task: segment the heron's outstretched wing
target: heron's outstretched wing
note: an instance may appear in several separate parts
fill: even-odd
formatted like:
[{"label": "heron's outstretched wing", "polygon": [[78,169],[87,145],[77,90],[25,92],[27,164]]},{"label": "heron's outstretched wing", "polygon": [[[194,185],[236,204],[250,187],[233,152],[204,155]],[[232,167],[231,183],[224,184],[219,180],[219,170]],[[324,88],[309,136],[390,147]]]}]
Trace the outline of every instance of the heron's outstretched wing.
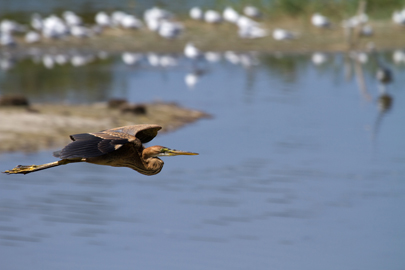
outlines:
[{"label": "heron's outstretched wing", "polygon": [[141,125],[136,125],[126,126],[115,128],[103,131],[105,133],[123,138],[127,138],[131,140],[139,139],[141,143],[146,143],[150,141],[156,136],[158,132],[162,127],[157,125],[149,124],[139,124]]},{"label": "heron's outstretched wing", "polygon": [[117,150],[123,145],[130,142],[135,143],[139,148],[144,143],[148,142],[156,136],[161,127],[156,125],[134,125],[132,126],[126,126],[102,131],[95,133],[86,133],[71,135],[72,142],[65,147],[61,151],[54,152],[54,156],[62,159],[75,158],[83,158],[96,157]]},{"label": "heron's outstretched wing", "polygon": [[129,140],[113,136],[108,136],[108,134],[98,133],[85,133],[81,134],[76,134],[70,136],[73,141],[61,150],[54,153],[54,156],[62,159],[75,158],[83,158],[96,157],[113,151],[119,148],[124,144],[129,142]]}]

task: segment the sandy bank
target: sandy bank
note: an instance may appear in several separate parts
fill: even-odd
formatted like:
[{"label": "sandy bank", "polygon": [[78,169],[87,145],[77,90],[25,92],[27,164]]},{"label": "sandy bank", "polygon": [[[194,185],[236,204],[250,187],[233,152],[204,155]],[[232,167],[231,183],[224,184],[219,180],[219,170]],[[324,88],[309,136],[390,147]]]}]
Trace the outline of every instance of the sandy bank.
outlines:
[{"label": "sandy bank", "polygon": [[110,109],[106,103],[98,103],[100,104],[84,105],[46,104],[33,104],[29,109],[25,108],[11,107],[0,107],[0,152],[23,151],[34,151],[47,148],[61,147],[70,141],[69,135],[78,133],[96,131],[121,126],[147,123],[160,124],[163,128],[161,132],[166,132],[179,128],[184,125],[195,121],[199,119],[208,117],[208,115],[202,112],[184,108],[172,103],[151,103],[142,105],[145,109],[147,113],[142,114],[130,112],[123,112],[119,109]]}]

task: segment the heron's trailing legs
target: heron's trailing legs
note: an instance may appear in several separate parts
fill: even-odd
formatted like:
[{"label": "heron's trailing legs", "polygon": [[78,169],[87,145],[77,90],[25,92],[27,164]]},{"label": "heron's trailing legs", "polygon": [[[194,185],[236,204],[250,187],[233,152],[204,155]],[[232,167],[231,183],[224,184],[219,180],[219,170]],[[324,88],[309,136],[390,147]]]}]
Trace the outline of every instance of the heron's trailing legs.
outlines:
[{"label": "heron's trailing legs", "polygon": [[81,162],[85,162],[85,158],[81,158],[77,159],[64,159],[57,161],[40,165],[19,165],[14,168],[11,170],[7,170],[2,173],[11,174],[25,174],[42,170],[54,167],[61,165],[65,165],[70,163]]}]

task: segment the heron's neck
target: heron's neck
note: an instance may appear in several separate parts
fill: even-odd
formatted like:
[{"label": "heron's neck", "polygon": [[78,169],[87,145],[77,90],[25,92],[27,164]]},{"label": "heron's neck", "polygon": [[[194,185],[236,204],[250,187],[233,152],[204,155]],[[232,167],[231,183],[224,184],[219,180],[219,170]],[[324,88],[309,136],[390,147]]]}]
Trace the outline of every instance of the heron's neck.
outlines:
[{"label": "heron's neck", "polygon": [[160,172],[162,170],[164,162],[160,159],[156,157],[152,157],[145,160],[145,168],[152,174],[156,174]]},{"label": "heron's neck", "polygon": [[148,174],[156,174],[160,172],[162,170],[164,163],[161,159],[158,158],[153,156],[149,156],[143,152],[142,155],[142,160],[145,168],[148,172]]}]

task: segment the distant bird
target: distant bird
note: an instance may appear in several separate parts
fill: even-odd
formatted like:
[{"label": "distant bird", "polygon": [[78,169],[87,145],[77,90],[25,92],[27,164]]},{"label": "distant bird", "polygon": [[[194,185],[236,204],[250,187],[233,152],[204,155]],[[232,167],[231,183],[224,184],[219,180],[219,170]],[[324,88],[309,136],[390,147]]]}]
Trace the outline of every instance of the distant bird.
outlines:
[{"label": "distant bird", "polygon": [[7,58],[0,58],[0,69],[6,71],[14,67],[15,63],[14,59],[9,57],[5,57]]},{"label": "distant bird", "polygon": [[202,20],[204,16],[204,14],[201,8],[197,7],[194,7],[190,9],[189,14],[192,19],[197,20]]},{"label": "distant bird", "polygon": [[253,54],[244,53],[239,55],[239,60],[241,65],[246,68],[250,68],[251,67],[259,64],[259,62],[257,58],[256,58],[254,54]]},{"label": "distant bird", "polygon": [[63,12],[62,16],[64,19],[67,25],[72,26],[77,26],[82,24],[82,20],[78,15],[71,11],[66,11],[64,12]]},{"label": "distant bird", "polygon": [[252,19],[242,15],[243,16],[239,16],[237,21],[236,24],[239,28],[243,28],[248,27],[257,26],[261,25],[259,23],[253,20]]},{"label": "distant bird", "polygon": [[171,19],[173,16],[173,14],[167,10],[156,7],[152,7],[154,8],[149,9],[144,12],[144,20],[156,20],[167,19]]},{"label": "distant bird", "polygon": [[244,38],[252,39],[264,37],[268,35],[267,31],[261,27],[259,23],[245,16],[239,16],[239,17],[236,23],[238,27],[238,33],[239,37]]},{"label": "distant bird", "polygon": [[95,16],[95,21],[97,24],[98,25],[102,27],[111,27],[112,22],[110,17],[107,13],[100,11],[102,12],[98,12]]},{"label": "distant bird", "polygon": [[33,29],[38,30],[36,31],[41,31],[43,26],[43,23],[42,18],[39,14],[35,13],[31,16],[31,19],[30,23]]},{"label": "distant bird", "polygon": [[42,35],[47,38],[60,38],[66,36],[70,32],[68,27],[66,24],[62,19],[55,15],[51,15],[43,19]]},{"label": "distant bird", "polygon": [[253,6],[247,6],[245,7],[244,7],[243,11],[245,15],[253,18],[259,18],[263,15],[262,14],[259,10],[259,9]]},{"label": "distant bird", "polygon": [[185,47],[184,50],[184,55],[188,58],[192,59],[196,59],[200,57],[201,55],[201,54],[200,50],[196,47],[194,45],[192,42],[188,42]]},{"label": "distant bird", "polygon": [[327,55],[323,53],[319,52],[317,52],[313,54],[311,59],[314,64],[318,66],[319,65],[321,65],[327,61]]},{"label": "distant bird", "polygon": [[92,34],[92,32],[89,28],[79,25],[74,25],[70,27],[70,33],[72,36],[81,38],[88,37]]},{"label": "distant bird", "polygon": [[158,31],[158,34],[163,37],[168,39],[172,39],[178,37],[182,32],[184,28],[183,25],[177,22],[167,21],[169,20],[165,20],[161,21]]},{"label": "distant bird", "polygon": [[10,32],[0,32],[0,44],[7,47],[12,47],[16,45],[17,44],[14,38]]},{"label": "distant bird", "polygon": [[154,53],[148,53],[147,56],[148,63],[153,67],[158,67],[160,64],[160,58],[158,54]]},{"label": "distant bird", "polygon": [[153,19],[149,19],[151,20],[146,20],[145,22],[147,26],[150,31],[157,32],[160,28],[161,22],[162,24],[162,19],[155,19],[157,20]]},{"label": "distant bird", "polygon": [[217,52],[208,51],[210,52],[205,52],[204,55],[205,59],[209,62],[213,63],[217,62],[221,60],[221,53]]},{"label": "distant bird", "polygon": [[25,31],[25,27],[16,22],[9,20],[5,19],[0,22],[0,31],[4,33],[10,33],[21,32]]},{"label": "distant bird", "polygon": [[283,29],[278,28],[273,31],[273,38],[276,40],[287,40],[294,39],[295,37],[295,35],[293,33]]},{"label": "distant bird", "polygon": [[186,75],[184,79],[186,84],[189,89],[193,89],[194,87],[197,83],[199,79],[200,76],[201,75],[196,72],[192,72],[187,74]]},{"label": "distant bird", "polygon": [[239,13],[231,7],[230,8],[229,6],[224,9],[222,16],[224,20],[229,22],[232,23],[236,23],[238,21],[239,17]]},{"label": "distant bird", "polygon": [[95,60],[95,59],[94,55],[90,54],[85,54],[79,53],[81,54],[76,53],[71,56],[70,61],[71,65],[77,67],[83,66],[88,64]]},{"label": "distant bird", "polygon": [[316,13],[312,15],[311,19],[311,23],[315,26],[319,28],[326,28],[330,27],[331,24],[328,18],[318,13]]},{"label": "distant bird", "polygon": [[400,10],[402,11],[394,11],[392,17],[392,21],[396,24],[400,25],[404,25],[405,23],[405,10]]},{"label": "distant bird", "polygon": [[143,16],[146,24],[150,31],[158,31],[161,23],[164,20],[169,20],[173,17],[172,13],[166,10],[155,7],[152,8],[145,11]]},{"label": "distant bird", "polygon": [[36,33],[38,32],[32,31],[30,31],[26,33],[25,37],[25,41],[28,43],[34,43],[39,42],[41,38],[40,34]]},{"label": "distant bird", "polygon": [[117,10],[117,11],[112,12],[110,18],[111,18],[111,22],[113,26],[121,26],[122,19],[127,15],[125,12]]},{"label": "distant bird", "polygon": [[67,55],[60,53],[54,56],[54,60],[57,64],[62,65],[66,64],[68,62],[69,58]]},{"label": "distant bird", "polygon": [[353,52],[353,54],[351,54],[351,57],[358,62],[362,64],[364,64],[368,62],[369,58],[367,53],[365,52]]},{"label": "distant bird", "polygon": [[134,15],[126,14],[120,19],[120,24],[123,28],[128,29],[137,29],[142,28],[143,24],[142,21],[137,18]]},{"label": "distant bird", "polygon": [[43,65],[48,69],[52,69],[54,66],[55,62],[52,55],[46,54],[44,56],[43,54],[42,61]]},{"label": "distant bird", "polygon": [[164,156],[189,155],[199,155],[196,153],[176,150],[157,145],[146,148],[142,145],[152,140],[157,134],[161,127],[157,125],[152,125],[145,124],[141,125],[126,126],[110,129],[94,133],[86,133],[70,135],[72,142],[59,151],[55,152],[54,156],[60,158],[60,160],[41,165],[36,165],[24,166],[20,165],[10,170],[7,170],[3,173],[10,174],[25,174],[71,163],[84,162],[100,165],[104,165],[118,167],[127,167],[145,175],[153,175],[157,174],[162,170],[164,163],[159,157]]},{"label": "distant bird", "polygon": [[398,64],[403,63],[405,62],[405,52],[401,50],[395,50],[393,53],[392,58],[394,62],[394,63]]},{"label": "distant bird", "polygon": [[159,62],[158,61],[159,66],[163,67],[164,68],[176,66],[178,63],[177,58],[169,54],[166,54],[162,55],[158,58]]},{"label": "distant bird", "polygon": [[122,59],[125,64],[130,65],[134,65],[140,62],[143,56],[142,54],[138,53],[124,52],[122,55]]},{"label": "distant bird", "polygon": [[343,21],[342,24],[343,27],[346,28],[353,28],[358,26],[359,25],[364,24],[368,22],[368,15],[364,13],[362,13]]},{"label": "distant bird", "polygon": [[238,33],[239,37],[248,39],[252,39],[261,38],[267,36],[268,34],[266,30],[260,27],[252,25],[252,26],[243,27],[239,28]]},{"label": "distant bird", "polygon": [[254,27],[250,27],[240,28],[238,32],[239,37],[243,38],[252,39],[260,38],[264,37],[268,35],[267,31],[261,28],[252,26]]},{"label": "distant bird", "polygon": [[224,57],[229,63],[230,61],[230,63],[235,65],[240,63],[240,56],[236,53],[232,51],[227,51],[224,53]]},{"label": "distant bird", "polygon": [[177,58],[169,54],[164,55],[160,55],[155,53],[148,53],[147,56],[147,60],[149,64],[153,67],[162,67],[164,68],[176,66],[178,63],[178,62]]},{"label": "distant bird", "polygon": [[219,12],[212,10],[207,10],[204,14],[204,18],[205,22],[214,24],[223,22],[222,21],[222,18]]}]

